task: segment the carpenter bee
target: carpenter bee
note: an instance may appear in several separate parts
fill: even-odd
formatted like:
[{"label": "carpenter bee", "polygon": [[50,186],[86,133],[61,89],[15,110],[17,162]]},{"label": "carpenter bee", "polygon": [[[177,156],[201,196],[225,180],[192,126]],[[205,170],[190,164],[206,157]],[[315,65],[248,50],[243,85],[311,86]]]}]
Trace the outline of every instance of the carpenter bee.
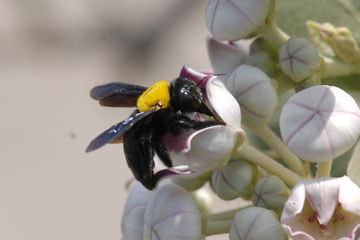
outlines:
[{"label": "carpenter bee", "polygon": [[[171,82],[165,81],[161,81],[154,84],[148,88],[140,86],[117,82],[98,86],[92,89],[90,93],[92,98],[99,101],[100,105],[115,107],[138,107],[130,117],[111,127],[102,133],[91,142],[85,151],[88,152],[98,149],[108,143],[123,142],[124,151],[128,166],[131,170],[135,178],[139,181],[147,188],[151,190],[155,187],[158,180],[153,170],[154,166],[154,161],[153,159],[155,152],[162,162],[168,167],[172,167],[173,165],[163,140],[164,134],[169,133],[174,136],[179,135],[182,129],[200,129],[213,125],[222,124],[221,121],[217,121],[204,100],[202,89],[192,80],[188,78],[177,78]],[[196,112],[208,115],[210,120],[202,121],[197,121],[189,118],[186,113]]]}]

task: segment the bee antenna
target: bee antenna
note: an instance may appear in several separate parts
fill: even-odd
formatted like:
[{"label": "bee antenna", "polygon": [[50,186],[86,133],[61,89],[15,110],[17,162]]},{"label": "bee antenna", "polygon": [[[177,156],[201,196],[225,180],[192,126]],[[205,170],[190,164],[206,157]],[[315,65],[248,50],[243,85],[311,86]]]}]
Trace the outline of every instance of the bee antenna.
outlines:
[{"label": "bee antenna", "polygon": [[212,74],[215,76],[225,76],[227,74],[225,73],[220,73],[216,74]]},{"label": "bee antenna", "polygon": [[197,87],[198,86],[205,80],[207,76],[205,76],[197,83]]}]

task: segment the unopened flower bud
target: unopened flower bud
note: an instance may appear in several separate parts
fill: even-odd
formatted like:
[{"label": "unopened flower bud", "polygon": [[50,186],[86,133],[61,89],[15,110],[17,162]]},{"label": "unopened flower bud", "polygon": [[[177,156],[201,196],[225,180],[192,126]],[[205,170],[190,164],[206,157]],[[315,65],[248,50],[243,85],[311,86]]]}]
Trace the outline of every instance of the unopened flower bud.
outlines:
[{"label": "unopened flower bud", "polygon": [[172,182],[182,187],[188,191],[193,191],[198,189],[202,187],[209,178],[210,177],[209,174],[206,173],[202,175],[197,177],[192,178],[174,177],[172,178]]},{"label": "unopened flower bud", "polygon": [[258,207],[250,207],[240,211],[236,214],[230,230],[230,240],[254,239],[259,240],[283,240],[288,239],[286,235],[283,231],[281,225],[272,212],[266,209]]},{"label": "unopened flower bud", "polygon": [[125,207],[123,214],[121,226],[123,236],[125,240],[143,240],[143,235],[144,217],[147,204],[153,194],[153,192],[146,189],[141,183],[137,182],[132,188],[126,202]]},{"label": "unopened flower bud", "polygon": [[202,225],[200,211],[192,195],[179,186],[174,184],[166,184],[158,189],[154,194],[147,206],[144,219],[145,221],[143,239],[159,239],[174,240],[185,239],[190,240],[197,239],[201,239]]},{"label": "unopened flower bud", "polygon": [[254,164],[241,160],[236,159],[229,161],[227,165],[223,168],[214,172],[212,176],[212,184],[213,188],[216,193],[221,199],[228,200],[232,200],[239,197],[249,197],[251,193],[255,180],[257,176],[257,168]]},{"label": "unopened flower bud", "polygon": [[235,68],[241,65],[245,61],[247,54],[241,46],[235,42],[228,42],[230,43],[221,42],[213,38],[209,37],[206,40],[208,53],[211,64],[213,69],[215,73],[220,74],[226,74],[223,76],[219,76],[220,79],[229,77],[229,76]]},{"label": "unopened flower bud", "polygon": [[310,76],[313,72],[317,71],[320,65],[320,61],[318,53],[316,48],[308,39],[302,38],[292,38],[282,46],[279,52],[279,58],[280,66],[283,72],[297,82],[301,81]]},{"label": "unopened flower bud", "polygon": [[334,159],[347,151],[354,145],[358,138],[360,133],[360,110],[355,100],[347,93],[341,89],[333,86],[321,85],[308,88],[301,91],[292,96],[284,106],[280,116],[280,129],[282,138],[291,151],[304,160],[312,162],[322,162]]},{"label": "unopened flower bud", "polygon": [[209,30],[214,37],[219,40],[225,40],[232,41],[244,38],[257,31],[263,28],[269,10],[270,0],[254,0],[250,1],[244,0],[230,1],[210,0],[209,4],[206,11],[206,23]]},{"label": "unopened flower bud", "polygon": [[284,205],[288,198],[290,191],[284,183],[279,177],[271,175],[273,176],[266,177],[259,180],[256,184],[251,199],[254,205],[260,207],[266,208],[274,211],[280,215],[282,211]]},{"label": "unopened flower bud", "polygon": [[246,125],[254,127],[266,124],[271,118],[278,104],[278,97],[269,77],[262,71],[260,69],[244,64],[235,69],[226,82],[226,86],[240,104],[243,121]]}]

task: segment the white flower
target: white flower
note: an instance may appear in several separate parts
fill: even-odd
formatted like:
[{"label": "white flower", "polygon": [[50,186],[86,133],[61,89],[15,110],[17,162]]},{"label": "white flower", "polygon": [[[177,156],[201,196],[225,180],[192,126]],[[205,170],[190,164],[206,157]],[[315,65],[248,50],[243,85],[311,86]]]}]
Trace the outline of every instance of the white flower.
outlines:
[{"label": "white flower", "polygon": [[263,28],[269,10],[270,0],[230,0],[210,0],[209,4],[206,11],[206,23],[209,30],[214,37],[219,40],[226,40],[230,41],[237,40],[244,38],[255,32]]},{"label": "white flower", "polygon": [[280,223],[272,212],[266,209],[258,207],[250,207],[240,211],[236,214],[230,230],[230,240],[241,240],[245,239],[252,240],[283,240],[287,239],[286,234],[282,231]]},{"label": "white flower", "polygon": [[230,43],[221,42],[213,38],[209,37],[206,40],[208,53],[211,64],[213,69],[216,74],[226,74],[223,76],[219,76],[219,80],[220,79],[228,78],[232,71],[239,66],[246,60],[247,54],[241,46],[235,42],[228,42]]},{"label": "white flower", "polygon": [[305,89],[292,96],[284,106],[280,116],[280,129],[283,140],[288,146],[291,151],[304,160],[312,162],[321,162],[331,160],[339,156],[347,151],[354,145],[360,134],[360,110],[355,100],[348,94],[344,91],[336,87],[332,86],[321,85]]},{"label": "white flower", "polygon": [[259,69],[248,65],[243,64],[234,70],[234,71],[225,83],[226,86],[240,104],[244,123],[250,126],[257,126],[266,124],[271,118],[278,104],[278,97],[269,77]]},{"label": "white flower", "polygon": [[339,178],[330,178],[330,177],[314,179],[303,179],[293,188],[290,196],[285,205],[281,218],[281,222],[284,229],[291,237],[294,240],[334,240],[338,239],[345,240],[351,240],[355,239],[356,232],[360,227],[360,188],[355,184],[346,176]]},{"label": "white flower", "polygon": [[195,201],[190,194],[179,186],[174,184],[166,184],[155,191],[154,195],[150,201],[146,209],[144,221],[145,221],[143,239],[155,239],[178,240],[200,240],[202,230],[201,213]]},{"label": "white flower", "polygon": [[125,240],[142,240],[143,236],[144,216],[146,207],[148,202],[152,196],[153,192],[148,190],[138,181],[132,188],[126,202],[125,208],[123,212],[122,223],[121,222],[122,233]]}]

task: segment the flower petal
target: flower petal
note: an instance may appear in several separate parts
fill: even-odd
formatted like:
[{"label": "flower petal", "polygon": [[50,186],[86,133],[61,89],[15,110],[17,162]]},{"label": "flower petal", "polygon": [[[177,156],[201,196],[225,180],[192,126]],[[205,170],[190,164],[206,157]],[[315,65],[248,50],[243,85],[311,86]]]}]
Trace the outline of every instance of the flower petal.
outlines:
[{"label": "flower petal", "polygon": [[225,122],[227,126],[230,126],[237,130],[241,130],[241,112],[240,107],[237,101],[233,96],[226,88],[224,84],[219,80],[215,78],[211,78],[207,83],[206,88],[206,96],[212,107],[215,111],[218,116]]}]

